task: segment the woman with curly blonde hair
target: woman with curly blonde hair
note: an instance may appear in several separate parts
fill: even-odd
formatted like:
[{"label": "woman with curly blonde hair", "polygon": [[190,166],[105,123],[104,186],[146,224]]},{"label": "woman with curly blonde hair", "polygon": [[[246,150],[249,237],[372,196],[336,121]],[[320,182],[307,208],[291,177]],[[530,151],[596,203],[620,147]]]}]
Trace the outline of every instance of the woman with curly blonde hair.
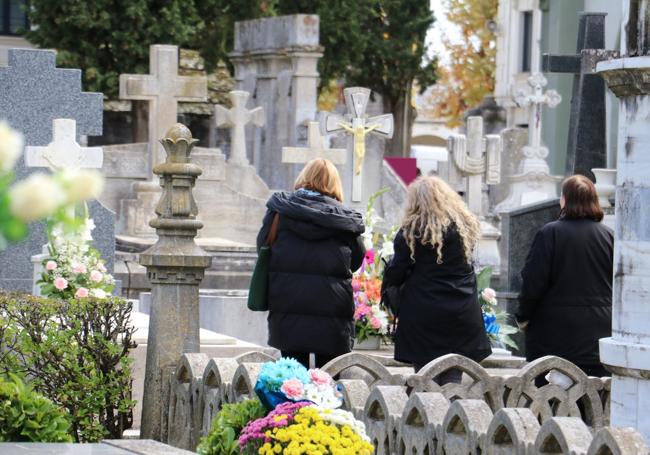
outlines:
[{"label": "woman with curly blonde hair", "polygon": [[[435,358],[452,353],[464,355],[478,362],[490,355],[491,349],[485,329],[478,299],[475,274],[472,266],[474,251],[481,233],[479,220],[468,209],[459,195],[442,180],[436,177],[429,176],[417,179],[409,188],[403,221],[394,241],[395,254],[384,275],[383,290],[393,287],[399,288],[399,320],[395,343],[395,360],[413,363],[416,372]],[[457,370],[450,370],[437,379],[438,383],[460,382],[462,373]]]}]

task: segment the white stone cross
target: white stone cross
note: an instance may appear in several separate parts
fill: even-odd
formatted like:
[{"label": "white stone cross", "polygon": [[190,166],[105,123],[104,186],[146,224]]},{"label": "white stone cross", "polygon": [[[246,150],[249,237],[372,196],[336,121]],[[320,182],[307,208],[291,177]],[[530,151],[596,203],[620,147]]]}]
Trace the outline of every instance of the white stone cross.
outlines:
[{"label": "white stone cross", "polygon": [[151,45],[150,50],[150,74],[120,74],[120,98],[132,100],[144,100],[149,101],[149,117],[148,128],[151,166],[164,162],[167,157],[160,143],[167,130],[177,122],[178,101],[202,102],[207,100],[207,78],[203,76],[178,76],[178,47],[170,45]]},{"label": "white stone cross", "polygon": [[467,187],[466,198],[471,211],[478,216],[483,216],[482,209],[482,181],[484,176],[487,185],[500,183],[500,164],[501,140],[499,135],[488,135],[484,137],[483,118],[479,116],[472,116],[467,119],[467,135],[457,134],[449,136],[447,147],[454,164],[467,178]]},{"label": "white stone cross", "polygon": [[323,139],[319,129],[319,122],[309,122],[308,127],[308,148],[294,147],[282,147],[282,163],[306,163],[317,158],[326,158],[336,165],[342,165],[346,163],[347,159],[347,149],[330,149],[325,147]]},{"label": "white stone cross", "polygon": [[321,130],[324,135],[344,131],[353,137],[348,144],[348,150],[352,149],[354,156],[354,164],[352,196],[352,202],[362,202],[362,177],[365,152],[365,135],[371,134],[386,138],[391,138],[393,134],[394,123],[392,114],[386,114],[370,118],[366,116],[365,112],[371,92],[369,89],[361,87],[351,87],[344,90],[345,101],[348,113],[344,117],[333,113],[325,113],[321,121]]},{"label": "white stone cross", "polygon": [[250,95],[247,91],[232,91],[229,93],[232,104],[232,108],[228,109],[220,105],[215,105],[215,115],[217,127],[225,126],[231,129],[231,150],[229,163],[240,165],[249,165],[246,152],[245,126],[250,123],[260,127],[265,124],[265,115],[263,107],[259,107],[249,110],[245,107]]},{"label": "white stone cross", "polygon": [[101,169],[103,162],[103,151],[102,147],[81,147],[76,141],[76,121],[72,119],[53,119],[53,139],[51,143],[46,146],[27,146],[25,150],[25,165],[28,167],[43,167],[48,168],[52,171],[56,171],[85,168],[90,168]]}]

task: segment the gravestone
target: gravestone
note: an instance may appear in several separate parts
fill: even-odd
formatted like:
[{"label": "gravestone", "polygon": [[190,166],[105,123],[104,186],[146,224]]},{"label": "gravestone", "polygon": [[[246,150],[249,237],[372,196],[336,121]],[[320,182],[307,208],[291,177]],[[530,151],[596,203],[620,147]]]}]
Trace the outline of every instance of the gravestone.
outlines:
[{"label": "gravestone", "polygon": [[309,122],[308,127],[308,147],[283,147],[282,152],[282,162],[290,164],[304,164],[316,158],[326,158],[335,165],[344,165],[347,161],[347,149],[326,148],[324,144],[323,137],[321,136],[318,122]]},{"label": "gravestone", "polygon": [[546,161],[549,151],[542,143],[541,136],[541,130],[542,110],[545,105],[554,109],[561,101],[561,96],[554,90],[543,91],[548,82],[541,73],[534,73],[527,80],[533,92],[529,93],[522,90],[516,94],[515,101],[519,107],[527,108],[529,116],[528,129],[528,144],[522,150],[523,159],[518,163],[516,173],[508,177],[509,189],[508,197],[494,208],[497,213],[533,203],[555,198],[557,194],[557,186],[560,179],[550,174],[550,169]]},{"label": "gravestone", "polygon": [[285,189],[292,180],[294,172],[292,168],[282,163],[282,147],[298,145],[298,137],[305,136],[299,131],[306,128],[306,123],[316,119],[319,74],[316,66],[322,54],[322,48],[319,44],[319,16],[299,14],[236,22],[234,34],[234,50],[228,55],[233,65],[237,89],[247,91],[252,95],[248,106],[262,106],[266,115],[266,123],[262,131],[253,133],[251,126],[247,131],[249,157],[261,178],[273,189]]},{"label": "gravestone", "polygon": [[244,91],[231,91],[229,95],[232,105],[230,110],[220,105],[215,105],[215,112],[216,126],[230,128],[231,132],[231,140],[230,155],[228,163],[237,165],[246,166],[250,163],[247,157],[245,127],[250,123],[259,127],[263,126],[265,122],[264,108],[259,107],[249,110],[246,107],[250,94]]},{"label": "gravestone", "polygon": [[324,135],[342,132],[349,135],[347,143],[348,154],[353,156],[352,164],[346,173],[351,173],[352,187],[351,203],[361,203],[372,195],[363,193],[363,174],[366,155],[366,138],[368,134],[388,139],[392,137],[394,124],[392,114],[385,114],[368,118],[366,111],[371,92],[369,89],[361,87],[350,87],[343,90],[347,112],[344,116],[334,113],[324,113],[320,121],[321,131]]},{"label": "gravestone", "polygon": [[[84,135],[100,135],[102,131],[103,97],[101,93],[82,93],[80,69],[56,69],[56,54],[52,51],[25,49],[10,49],[7,67],[0,67],[0,117],[24,135],[26,146],[46,146],[53,140],[52,130],[53,120],[59,118],[75,119],[77,123],[76,139],[79,143]],[[30,292],[32,288],[33,267],[30,260],[31,256],[40,253],[42,246],[47,240],[42,223],[32,223],[27,240],[10,246],[0,254],[0,288]],[[114,214],[94,200],[89,204],[90,214],[97,226],[94,244],[106,261],[108,269],[112,270],[115,250],[114,229]],[[16,167],[17,178],[22,178],[35,171],[25,165],[25,159],[21,158]]]},{"label": "gravestone", "polygon": [[615,52],[605,50],[605,13],[580,13],[577,49],[577,55],[564,55],[544,54],[542,62],[543,72],[574,74],[573,88],[567,150],[566,175],[583,174],[595,182],[595,177],[590,169],[606,167],[607,161],[605,87],[605,82],[600,76],[594,73],[596,64],[613,56]]}]

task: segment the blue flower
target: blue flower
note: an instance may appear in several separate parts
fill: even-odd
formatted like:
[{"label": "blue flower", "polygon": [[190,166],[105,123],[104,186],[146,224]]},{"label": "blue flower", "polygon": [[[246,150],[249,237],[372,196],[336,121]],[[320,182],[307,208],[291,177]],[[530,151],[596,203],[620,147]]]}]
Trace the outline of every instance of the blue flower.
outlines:
[{"label": "blue flower", "polygon": [[287,379],[297,379],[306,384],[310,382],[309,374],[306,368],[294,359],[288,358],[283,358],[274,362],[266,362],[262,367],[258,376],[258,385],[262,388],[271,392],[279,392],[282,385]]},{"label": "blue flower", "polygon": [[488,334],[498,335],[500,331],[500,325],[496,321],[496,315],[489,313],[483,313],[483,317],[485,329]]}]

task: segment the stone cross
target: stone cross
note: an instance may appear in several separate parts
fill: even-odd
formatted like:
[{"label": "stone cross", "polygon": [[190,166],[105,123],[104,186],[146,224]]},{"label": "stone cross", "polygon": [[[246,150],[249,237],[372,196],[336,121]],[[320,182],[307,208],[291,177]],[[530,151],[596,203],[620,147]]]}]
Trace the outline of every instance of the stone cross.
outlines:
[{"label": "stone cross", "polygon": [[205,269],[211,265],[211,257],[196,244],[194,239],[203,225],[197,218],[198,210],[192,191],[197,178],[202,172],[200,167],[190,162],[191,151],[197,141],[193,139],[190,130],[182,124],[174,124],[161,142],[167,154],[165,162],[156,165],[153,170],[160,178],[160,184],[163,189],[162,195],[156,209],[157,218],[149,222],[158,235],[158,242],[140,255],[140,263],[147,268],[147,274],[152,286],[152,298],[150,324],[148,336],[142,418],[142,434],[144,438],[160,440],[164,432],[163,411],[169,409],[169,394],[164,393],[171,375],[182,353],[200,352],[199,325],[199,286],[203,278]]},{"label": "stone cross", "polygon": [[202,102],[207,100],[207,78],[203,76],[178,76],[178,47],[170,45],[151,45],[150,50],[150,75],[135,74],[120,74],[120,98],[131,100],[142,100],[149,101],[149,116],[148,129],[151,165],[165,161],[165,154],[159,143],[160,139],[167,130],[177,122],[178,101]]},{"label": "stone cross", "polygon": [[298,163],[306,163],[317,158],[326,158],[336,165],[344,165],[347,160],[347,149],[330,149],[325,147],[322,135],[321,136],[318,122],[309,122],[308,127],[308,148],[296,147],[282,147],[282,162],[291,164]]},{"label": "stone cross", "polygon": [[487,185],[500,184],[500,164],[501,140],[499,135],[488,135],[484,137],[483,118],[479,116],[472,116],[467,118],[467,136],[458,134],[451,135],[448,140],[448,150],[453,159],[454,165],[460,170],[462,174],[467,176],[467,189],[466,196],[470,210],[478,216],[483,216],[482,203],[482,195],[483,177]]},{"label": "stone cross", "polygon": [[534,73],[528,79],[528,84],[532,89],[532,93],[518,92],[514,99],[519,107],[525,107],[529,108],[529,121],[528,125],[529,135],[528,145],[523,150],[524,159],[520,165],[523,173],[532,172],[540,172],[549,174],[550,170],[545,160],[548,155],[548,149],[542,146],[541,137],[541,128],[542,110],[545,105],[551,108],[556,107],[561,101],[561,96],[554,90],[542,91],[547,84],[546,78],[540,73]]},{"label": "stone cross", "polygon": [[232,104],[232,108],[228,109],[220,105],[215,105],[215,115],[217,127],[227,127],[231,129],[231,150],[229,163],[240,165],[248,165],[249,161],[247,157],[246,148],[245,127],[249,122],[260,127],[265,124],[265,115],[263,107],[259,107],[249,110],[245,107],[250,95],[249,92],[236,90],[229,93]]},{"label": "stone cross", "polygon": [[374,117],[368,118],[365,113],[368,101],[371,93],[370,89],[359,87],[351,87],[344,90],[345,102],[348,113],[344,116],[332,113],[325,113],[321,120],[321,131],[324,135],[343,131],[350,135],[352,140],[348,142],[348,150],[352,149],[354,157],[354,169],[352,181],[352,202],[362,202],[362,178],[365,153],[365,135],[371,134],[386,138],[392,138],[394,123],[392,114],[386,114]]},{"label": "stone cross", "polygon": [[580,13],[580,22],[578,36],[577,51],[576,55],[564,55],[544,54],[542,62],[543,72],[574,74],[573,87],[567,149],[566,175],[581,174],[594,180],[594,176],[590,169],[607,167],[606,132],[605,84],[601,77],[594,73],[597,62],[613,57],[617,52],[604,50],[605,44],[605,13],[590,13]]},{"label": "stone cross", "polygon": [[53,119],[53,140],[48,146],[27,146],[25,150],[25,165],[28,167],[46,167],[53,171],[68,169],[90,168],[101,169],[103,162],[103,153],[101,147],[81,147],[76,140],[76,121],[72,119]]}]

